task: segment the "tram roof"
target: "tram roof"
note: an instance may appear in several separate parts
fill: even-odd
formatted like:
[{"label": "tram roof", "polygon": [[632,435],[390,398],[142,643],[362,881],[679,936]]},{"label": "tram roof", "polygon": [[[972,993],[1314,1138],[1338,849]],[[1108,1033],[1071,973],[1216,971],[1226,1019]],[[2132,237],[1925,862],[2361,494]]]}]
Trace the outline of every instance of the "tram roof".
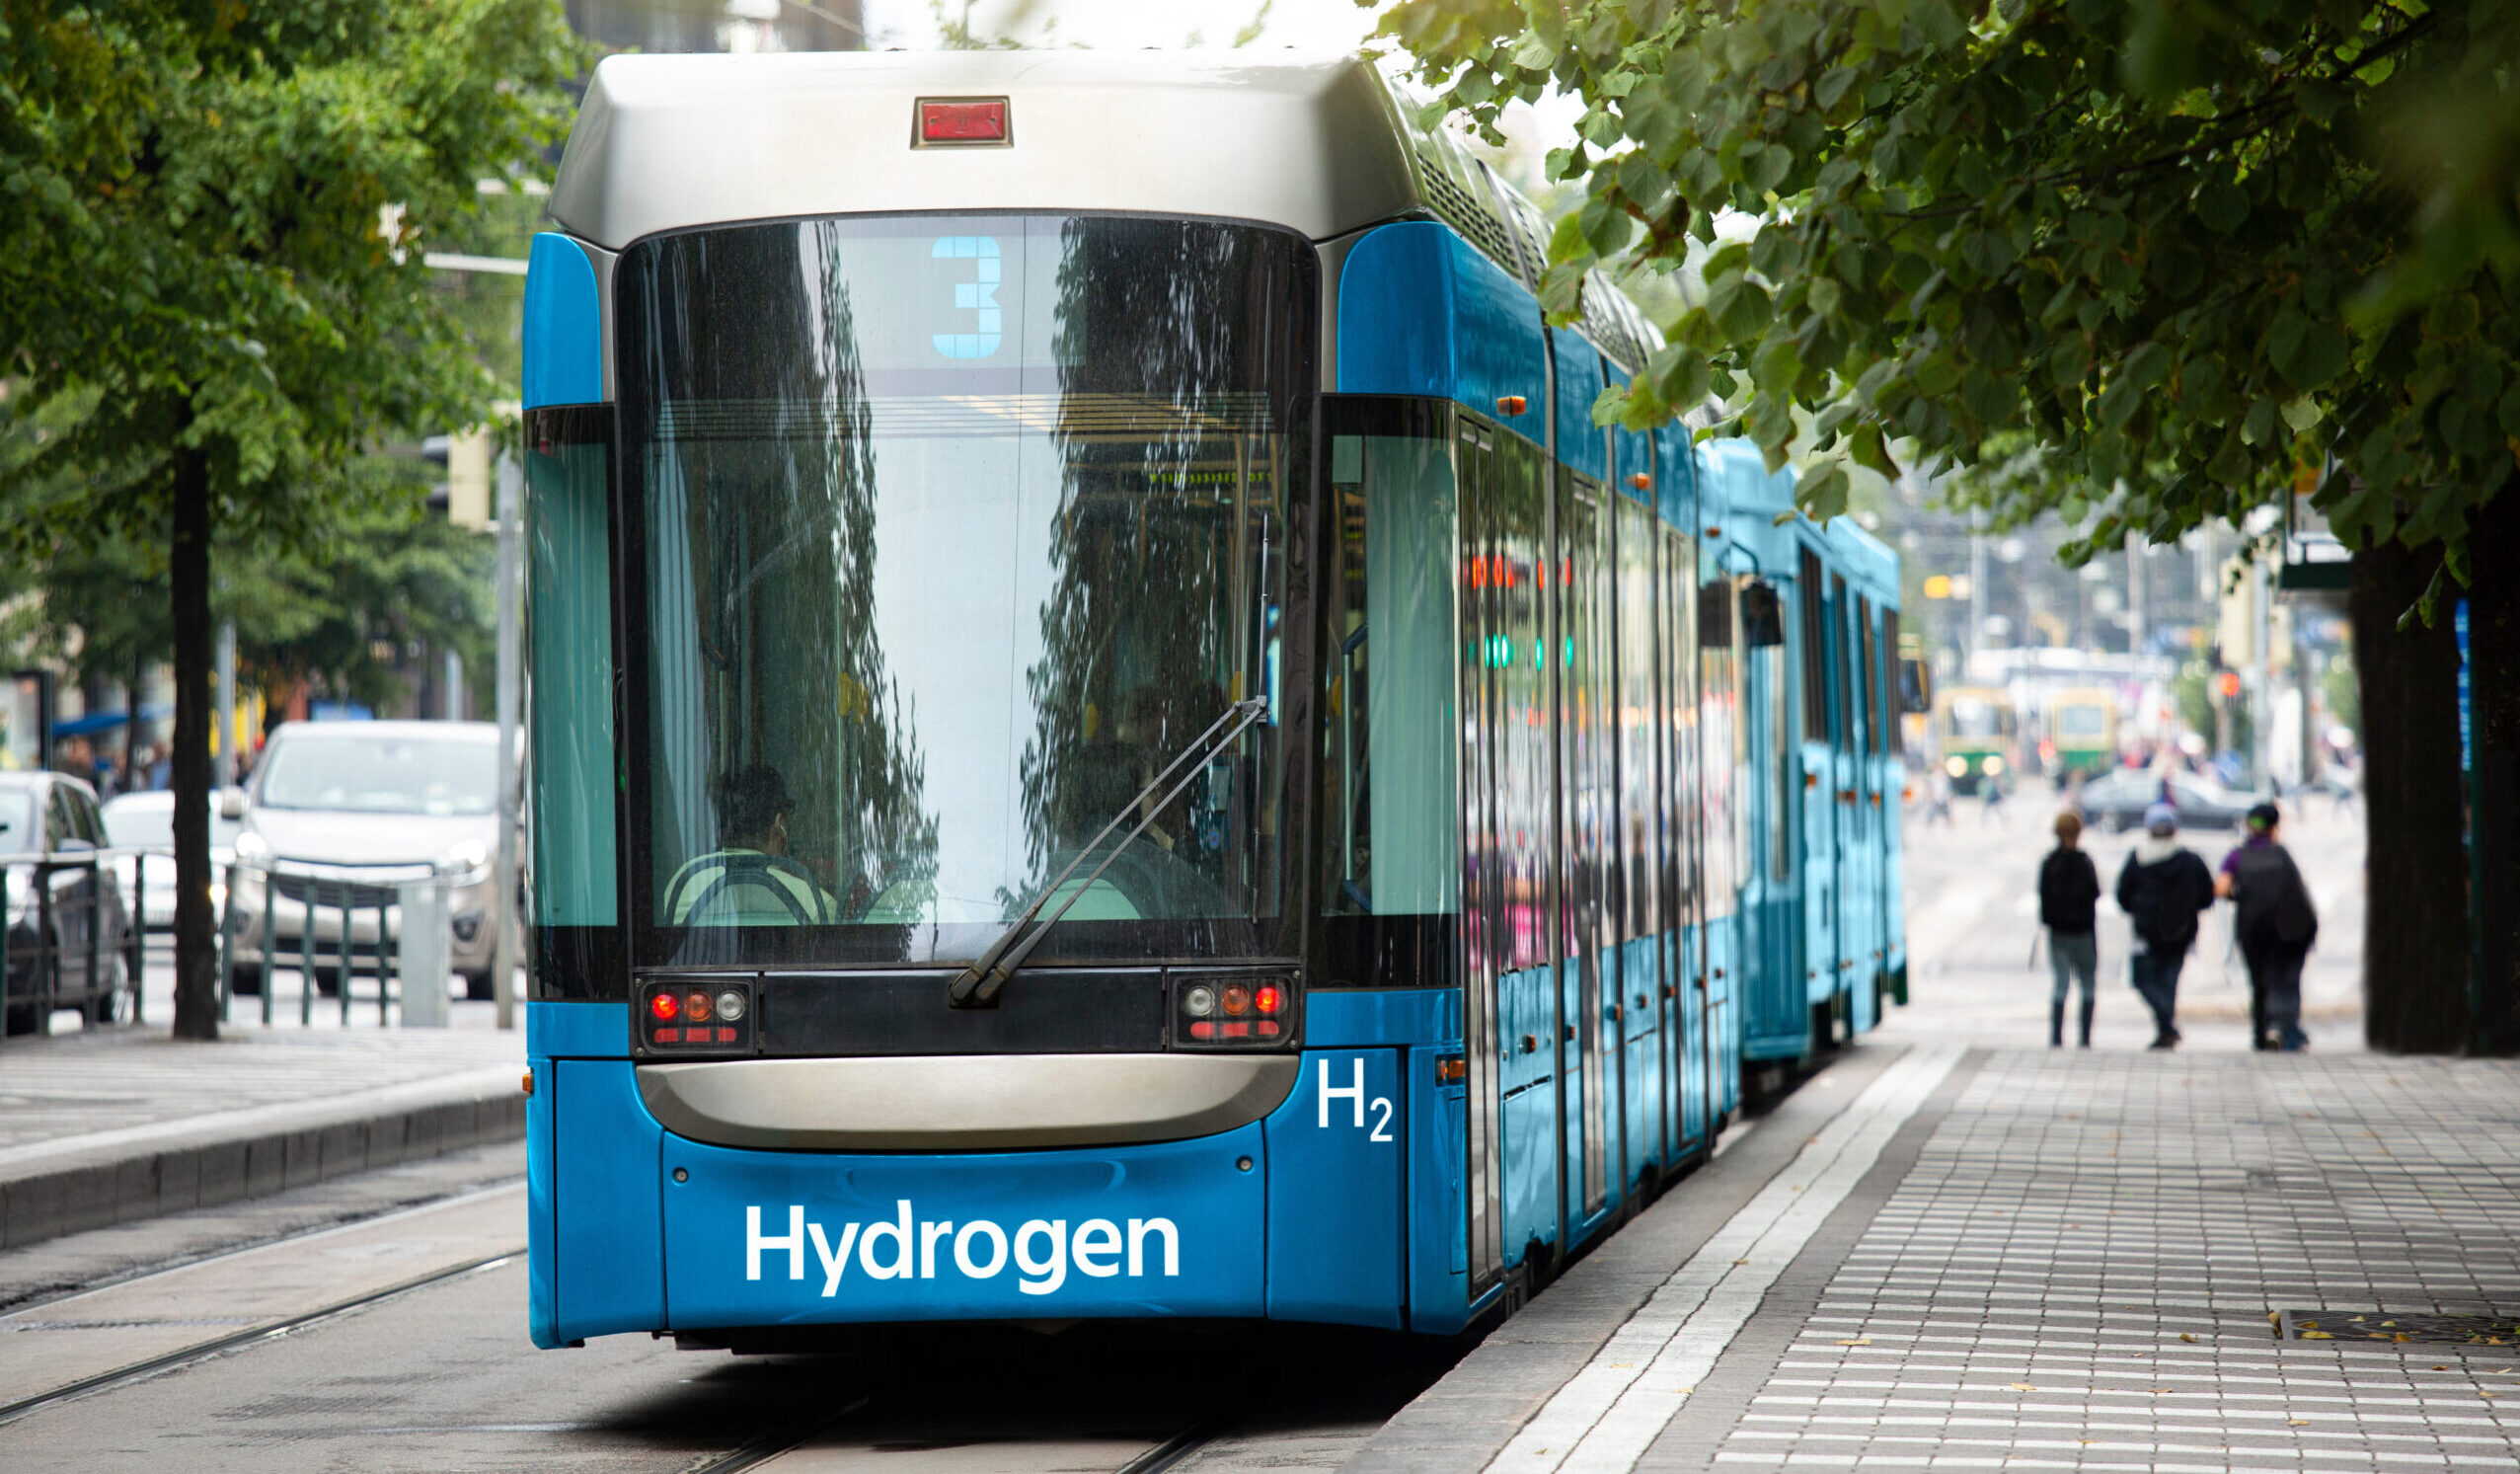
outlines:
[{"label": "tram roof", "polygon": [[[827,214],[986,208],[1115,211],[1238,218],[1288,226],[1319,242],[1396,219],[1437,217],[1533,290],[1547,258],[1546,227],[1535,207],[1447,132],[1416,127],[1387,80],[1362,56],[1325,51],[1036,51],[615,55],[597,65],[563,158],[548,210],[561,229],[615,252],[648,235],[717,224]],[[1006,97],[1010,147],[910,147],[919,98]],[[1641,313],[1616,290],[1586,291],[1584,334],[1633,370],[1659,341]]]}]

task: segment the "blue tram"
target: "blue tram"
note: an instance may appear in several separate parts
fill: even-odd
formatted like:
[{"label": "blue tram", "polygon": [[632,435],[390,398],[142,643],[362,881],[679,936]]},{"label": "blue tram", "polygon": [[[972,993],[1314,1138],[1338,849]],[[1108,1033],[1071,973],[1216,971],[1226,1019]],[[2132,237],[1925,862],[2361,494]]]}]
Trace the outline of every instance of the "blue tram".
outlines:
[{"label": "blue tram", "polygon": [[611,57],[595,71],[527,277],[531,1335],[543,1347],[634,1330],[733,1347],[844,1322],[1272,1317],[1447,1334],[1503,1311],[1709,1153],[1751,1068],[1801,1057],[1864,1030],[1905,982],[1897,883],[1896,561],[1847,520],[1811,525],[1753,448],[1595,427],[1589,411],[1653,346],[1642,315],[1599,283],[1577,328],[1549,328],[1532,292],[1545,253],[1535,210],[1352,58],[1081,53]]}]

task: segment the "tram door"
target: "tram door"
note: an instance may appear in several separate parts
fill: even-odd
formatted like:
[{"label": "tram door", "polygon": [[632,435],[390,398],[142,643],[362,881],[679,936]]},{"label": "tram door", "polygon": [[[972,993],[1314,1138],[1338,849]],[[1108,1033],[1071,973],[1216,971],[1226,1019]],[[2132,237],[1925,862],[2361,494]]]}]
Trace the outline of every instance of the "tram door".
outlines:
[{"label": "tram door", "polygon": [[1673,1092],[1664,1038],[1676,1025],[1662,1003],[1662,939],[1673,925],[1666,904],[1663,786],[1657,731],[1668,716],[1659,703],[1655,513],[1646,504],[1625,494],[1614,496],[1616,591],[1616,691],[1607,712],[1617,742],[1615,848],[1617,972],[1608,1007],[1618,1049],[1620,1163],[1623,1192],[1641,1181],[1648,1163],[1672,1161],[1666,1105]]},{"label": "tram door", "polygon": [[1463,417],[1456,431],[1462,579],[1464,848],[1463,930],[1467,981],[1492,1009],[1494,1045],[1480,1067],[1493,1066],[1492,1083],[1475,1087],[1474,1099],[1493,1105],[1492,1125],[1485,1142],[1473,1141],[1474,1161],[1485,1161],[1485,1182],[1473,1196],[1473,1283],[1520,1256],[1530,1244],[1556,1241],[1560,1219],[1558,1063],[1561,1028],[1552,857],[1555,852],[1555,718],[1547,651],[1546,484],[1539,451],[1519,438]]},{"label": "tram door", "polygon": [[1609,511],[1599,485],[1563,469],[1558,482],[1555,586],[1561,635],[1553,663],[1559,666],[1560,720],[1562,944],[1565,1018],[1573,1026],[1566,1086],[1569,1180],[1565,1185],[1569,1224],[1586,1221],[1606,1204],[1609,1185],[1609,1069],[1605,1067],[1605,971],[1615,970],[1615,960],[1604,957],[1610,933],[1605,925],[1615,797],[1611,709]]},{"label": "tram door", "polygon": [[1883,867],[1881,829],[1888,812],[1882,789],[1883,775],[1874,755],[1879,751],[1879,693],[1872,607],[1869,598],[1859,596],[1853,600],[1849,652],[1849,692],[1859,723],[1849,736],[1850,764],[1857,796],[1852,813],[1858,862],[1851,877],[1851,892],[1862,911],[1859,936],[1846,948],[1854,990],[1850,1003],[1851,1024],[1857,1033],[1874,1027],[1874,978],[1884,958],[1879,878]]},{"label": "tram door", "polygon": [[1707,976],[1708,919],[1702,899],[1708,820],[1701,787],[1698,586],[1696,540],[1692,534],[1665,527],[1659,543],[1659,732],[1662,741],[1663,787],[1656,806],[1662,826],[1662,935],[1664,939],[1662,1054],[1668,1089],[1664,1098],[1665,1127],[1675,1159],[1698,1146],[1713,1117],[1716,1061],[1712,1048],[1715,1022]]},{"label": "tram door", "polygon": [[[1801,893],[1806,1008],[1815,1010],[1831,998],[1838,974],[1839,862],[1845,847],[1836,725],[1844,716],[1833,696],[1832,661],[1843,642],[1836,633],[1826,576],[1815,553],[1801,550],[1797,582],[1801,706],[1800,781],[1802,814]],[[1826,1043],[1814,1034],[1812,1047]]]}]

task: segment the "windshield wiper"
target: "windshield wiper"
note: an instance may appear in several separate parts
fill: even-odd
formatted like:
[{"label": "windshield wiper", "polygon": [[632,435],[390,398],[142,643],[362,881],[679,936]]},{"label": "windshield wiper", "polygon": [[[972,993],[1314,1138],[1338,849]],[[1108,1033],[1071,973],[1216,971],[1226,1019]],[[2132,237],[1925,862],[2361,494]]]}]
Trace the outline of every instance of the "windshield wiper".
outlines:
[{"label": "windshield wiper", "polygon": [[[956,975],[949,988],[948,1005],[957,1008],[991,1007],[1012,975],[1077,899],[1086,893],[1123,850],[1184,790],[1213,756],[1228,747],[1266,711],[1266,700],[1258,697],[1231,704],[1221,716],[1127,803],[977,959]],[[1133,811],[1144,810],[1138,822],[1045,918],[1039,914],[1072,874]],[[1152,808],[1145,808],[1146,800],[1185,765],[1189,768]]]}]

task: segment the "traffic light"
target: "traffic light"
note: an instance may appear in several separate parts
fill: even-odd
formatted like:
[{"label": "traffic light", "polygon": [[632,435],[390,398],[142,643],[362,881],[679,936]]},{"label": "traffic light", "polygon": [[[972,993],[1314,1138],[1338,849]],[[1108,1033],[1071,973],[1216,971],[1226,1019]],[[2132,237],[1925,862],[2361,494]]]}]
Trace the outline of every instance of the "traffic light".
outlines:
[{"label": "traffic light", "polygon": [[2242,678],[2237,672],[2227,670],[2220,673],[2216,682],[2216,688],[2219,695],[2227,701],[2239,698],[2242,693]]}]

